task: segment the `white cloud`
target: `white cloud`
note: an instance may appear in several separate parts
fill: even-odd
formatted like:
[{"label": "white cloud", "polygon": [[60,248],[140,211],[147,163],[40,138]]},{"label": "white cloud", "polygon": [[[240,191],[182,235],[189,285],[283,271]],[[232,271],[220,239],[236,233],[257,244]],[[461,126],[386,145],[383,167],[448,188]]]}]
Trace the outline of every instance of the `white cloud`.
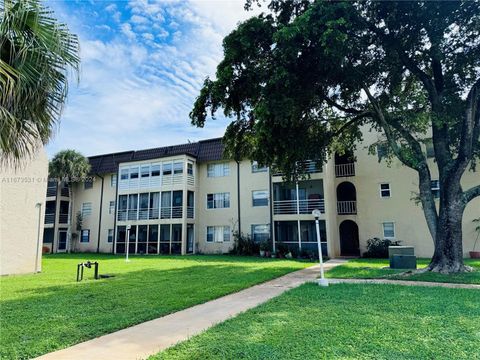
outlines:
[{"label": "white cloud", "polygon": [[[71,91],[58,134],[48,149],[50,155],[63,148],[75,148],[88,155],[127,150],[169,145],[208,138],[222,136],[228,120],[209,121],[203,130],[190,126],[188,115],[205,77],[214,75],[216,66],[222,57],[222,39],[240,22],[253,14],[243,12],[243,1],[191,1],[187,2],[173,1],[148,2],[144,0],[133,0],[128,3],[132,14],[129,21],[118,25],[120,30],[113,39],[105,40],[93,39],[90,33],[80,33],[82,53],[82,72],[80,87]],[[117,22],[122,18],[117,5],[113,4],[105,8]],[[82,28],[78,24],[79,19],[75,19],[76,29]],[[163,42],[168,37],[169,43]]]}]

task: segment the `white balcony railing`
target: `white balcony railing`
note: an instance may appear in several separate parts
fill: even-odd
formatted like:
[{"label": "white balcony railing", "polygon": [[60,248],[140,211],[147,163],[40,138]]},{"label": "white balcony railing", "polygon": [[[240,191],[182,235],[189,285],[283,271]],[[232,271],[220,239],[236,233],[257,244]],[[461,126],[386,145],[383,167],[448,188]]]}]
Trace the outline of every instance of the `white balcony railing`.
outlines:
[{"label": "white balcony railing", "polygon": [[194,207],[192,206],[188,206],[187,209],[187,218],[192,219],[194,218]]},{"label": "white balcony railing", "polygon": [[324,199],[311,199],[307,200],[299,200],[297,205],[297,200],[282,200],[273,202],[273,207],[274,215],[283,215],[306,214],[311,214],[312,210],[319,209],[323,214],[325,211]]},{"label": "white balcony railing", "polygon": [[353,163],[347,163],[345,164],[341,164],[335,165],[335,173],[336,177],[344,177],[355,176],[355,164]]},{"label": "white balcony railing", "polygon": [[45,216],[44,223],[47,224],[54,224],[55,220],[55,213],[46,213]]},{"label": "white balcony railing", "polygon": [[[317,173],[322,172],[322,167],[317,165],[316,161],[310,160],[305,160],[307,161],[298,162],[297,164],[299,168],[303,168],[305,173]],[[275,172],[271,175],[276,176],[281,176],[284,175],[280,172]]]},{"label": "white balcony railing", "polygon": [[62,224],[67,224],[68,222],[68,214],[60,213],[59,216],[59,223]]},{"label": "white balcony railing", "polygon": [[357,213],[356,202],[357,201],[337,201],[337,213],[340,215],[356,214]]},{"label": "white balcony railing", "polygon": [[173,207],[151,208],[145,208],[126,210],[117,210],[117,221],[136,220],[152,220],[160,218],[163,219],[182,218],[183,214],[182,206],[177,206]]}]

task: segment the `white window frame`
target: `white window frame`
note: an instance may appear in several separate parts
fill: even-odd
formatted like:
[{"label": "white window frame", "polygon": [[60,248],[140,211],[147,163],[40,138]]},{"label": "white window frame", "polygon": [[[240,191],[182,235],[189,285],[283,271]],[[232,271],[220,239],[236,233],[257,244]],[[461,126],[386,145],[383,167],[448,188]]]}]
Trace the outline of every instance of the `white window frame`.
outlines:
[{"label": "white window frame", "polygon": [[255,242],[255,237],[256,231],[255,233],[255,228],[259,226],[264,227],[266,227],[268,231],[266,232],[261,232],[256,234],[263,234],[267,233],[269,238],[271,237],[270,230],[270,224],[251,224],[251,237]]},{"label": "white window frame", "polygon": [[223,177],[230,176],[230,164],[227,162],[224,162],[220,163],[213,163],[207,164],[207,177],[212,178],[219,177]]},{"label": "white window frame", "polygon": [[[253,190],[252,193],[252,207],[261,207],[268,206],[269,204],[269,191],[267,190]],[[267,196],[266,197],[267,203],[265,204],[259,205],[255,205],[255,193],[266,193]],[[257,199],[258,200],[262,200],[266,198],[261,197],[263,198]]]},{"label": "white window frame", "polygon": [[[205,231],[205,242],[208,243],[214,244],[215,243],[219,243],[230,242],[231,240],[231,235],[230,226],[228,225],[212,225],[210,226],[206,226]],[[209,229],[210,229],[213,228],[213,237],[212,242],[208,240],[209,233]],[[228,237],[224,236],[228,233]]]},{"label": "white window frame", "polygon": [[[129,168],[125,167],[120,169],[120,180],[123,181],[128,181],[129,179]],[[123,176],[126,176],[124,179]]]},{"label": "white window frame", "polygon": [[[83,229],[81,230],[80,239],[80,243],[89,243],[90,241],[90,230],[88,229]],[[87,232],[88,236],[88,241],[83,241],[83,236],[84,232]]]},{"label": "white window frame", "polygon": [[[431,180],[431,185],[430,183],[431,189],[433,195],[435,190],[437,193],[437,195],[434,195],[434,199],[438,199],[440,195],[440,188],[439,179],[435,179]],[[433,186],[433,183],[436,183],[436,187]]]},{"label": "white window frame", "polygon": [[113,214],[115,211],[115,200],[111,201],[109,201],[109,214]]},{"label": "white window frame", "polygon": [[[92,210],[93,206],[92,202],[86,202],[82,203],[81,213],[83,218],[84,218],[91,215],[92,214]],[[89,205],[89,210],[88,207],[88,203]]]},{"label": "white window frame", "polygon": [[107,229],[107,243],[113,243],[114,233],[114,229]]},{"label": "white window frame", "polygon": [[117,176],[117,174],[112,174],[111,177],[110,186],[112,187],[116,187],[118,179]]},{"label": "white window frame", "polygon": [[[226,209],[230,208],[231,202],[230,192],[223,192],[219,193],[212,193],[206,194],[206,210]],[[213,195],[213,206],[211,209],[209,206],[209,201],[208,199],[209,195]],[[216,195],[223,195],[223,199],[215,199]],[[219,207],[216,206],[218,201],[219,202],[223,202],[222,203],[223,206]],[[226,195],[228,195],[228,206],[225,206],[226,199]]]},{"label": "white window frame", "polygon": [[252,173],[261,173],[266,172],[268,171],[268,167],[264,166],[265,167],[259,167],[259,166],[257,161],[252,161],[251,167]]},{"label": "white window frame", "polygon": [[[379,193],[381,198],[390,198],[392,196],[392,192],[391,188],[390,183],[384,182],[379,184]],[[388,185],[388,189],[382,189],[382,185]],[[383,191],[388,191],[388,196],[384,196],[383,193]]]},{"label": "white window frame", "polygon": [[[382,234],[384,239],[395,239],[396,237],[396,226],[394,221],[385,221],[381,223],[382,227]],[[393,226],[393,236],[386,236],[385,233],[385,224],[392,224]]]}]

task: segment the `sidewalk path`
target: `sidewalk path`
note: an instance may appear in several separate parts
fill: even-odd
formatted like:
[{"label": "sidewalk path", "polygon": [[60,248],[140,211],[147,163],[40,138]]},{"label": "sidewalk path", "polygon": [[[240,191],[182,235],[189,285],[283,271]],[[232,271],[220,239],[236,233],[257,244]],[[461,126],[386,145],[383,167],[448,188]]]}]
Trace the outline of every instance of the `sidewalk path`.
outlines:
[{"label": "sidewalk path", "polygon": [[327,280],[333,284],[337,283],[364,284],[389,284],[393,285],[414,286],[437,287],[451,288],[474,289],[480,289],[480,285],[474,284],[469,284],[447,283],[437,282],[415,281],[399,280],[377,279],[335,279],[331,278]]},{"label": "sidewalk path", "polygon": [[[109,334],[78,344],[68,348],[44,355],[36,359],[55,360],[83,360],[87,359],[118,360],[130,360],[143,359],[147,357],[195,335],[242,312],[255,307],[281,294],[306,282],[313,281],[319,276],[319,264],[311,267],[288,274],[278,278],[208,302],[159,318],[149,321]],[[325,263],[326,271],[347,261],[342,259],[334,259]]]}]

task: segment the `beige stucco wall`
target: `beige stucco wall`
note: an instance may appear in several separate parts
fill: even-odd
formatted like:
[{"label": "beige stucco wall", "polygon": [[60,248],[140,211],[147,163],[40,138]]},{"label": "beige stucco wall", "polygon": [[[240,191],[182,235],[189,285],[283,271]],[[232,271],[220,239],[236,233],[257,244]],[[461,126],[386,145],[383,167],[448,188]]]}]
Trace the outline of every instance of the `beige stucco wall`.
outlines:
[{"label": "beige stucco wall", "polygon": [[[421,206],[416,204],[413,199],[418,192],[418,176],[415,171],[404,166],[395,158],[389,166],[385,161],[379,163],[377,155],[369,155],[366,147],[380,139],[378,134],[364,131],[364,141],[358,145],[356,153],[357,161],[355,165],[356,173],[355,177],[336,179],[336,185],[343,181],[350,181],[355,185],[357,193],[357,215],[337,216],[338,225],[345,219],[353,219],[359,227],[360,244],[362,254],[366,249],[366,243],[369,238],[376,237],[382,237],[382,223],[391,221],[395,223],[395,240],[400,240],[402,245],[411,245],[415,247],[416,256],[429,257],[433,255],[433,241],[428,230]],[[474,236],[474,227],[472,220],[480,215],[480,199],[478,198],[469,204],[465,211],[463,223],[464,235],[464,253],[466,257],[473,246]],[[464,189],[480,183],[480,172],[466,172],[462,179],[462,185]],[[391,197],[387,198],[380,197],[380,183],[390,183]],[[433,180],[438,179],[438,170],[433,160],[428,160]]]},{"label": "beige stucco wall", "polygon": [[113,243],[108,243],[108,229],[114,229],[114,210],[110,215],[109,210],[109,205],[110,201],[115,201],[116,187],[111,185],[111,178],[112,174],[103,174],[103,192],[102,207],[100,208],[102,189],[102,178],[99,176],[94,176],[93,187],[89,189],[84,189],[84,183],[75,184],[74,193],[74,212],[73,210],[74,222],[73,229],[75,232],[76,226],[76,215],[82,208],[83,203],[92,202],[92,211],[91,215],[85,216],[82,223],[82,229],[86,229],[90,230],[90,242],[81,244],[80,239],[81,233],[78,234],[78,238],[75,242],[75,251],[86,252],[96,252],[98,244],[100,220],[100,210],[102,213],[100,235],[100,252],[112,252]]},{"label": "beige stucco wall", "polygon": [[[197,249],[203,253],[224,253],[229,251],[233,245],[233,236],[229,242],[217,243],[213,242],[209,243],[206,242],[206,234],[207,226],[230,226],[231,232],[238,231],[237,210],[238,199],[237,192],[237,165],[233,160],[229,162],[230,173],[228,176],[218,177],[207,177],[207,163],[202,163],[197,166],[197,178],[196,180],[198,185],[196,195],[196,213],[195,220],[196,224],[195,228]],[[207,194],[212,193],[226,193],[230,193],[230,207],[222,209],[207,209]]]},{"label": "beige stucco wall", "polygon": [[[41,270],[41,250],[43,239],[44,209],[45,204],[48,170],[48,160],[44,149],[40,148],[32,159],[23,161],[17,169],[10,166],[0,165],[0,275],[12,274],[31,273]],[[41,203],[41,210],[35,205]]]}]

